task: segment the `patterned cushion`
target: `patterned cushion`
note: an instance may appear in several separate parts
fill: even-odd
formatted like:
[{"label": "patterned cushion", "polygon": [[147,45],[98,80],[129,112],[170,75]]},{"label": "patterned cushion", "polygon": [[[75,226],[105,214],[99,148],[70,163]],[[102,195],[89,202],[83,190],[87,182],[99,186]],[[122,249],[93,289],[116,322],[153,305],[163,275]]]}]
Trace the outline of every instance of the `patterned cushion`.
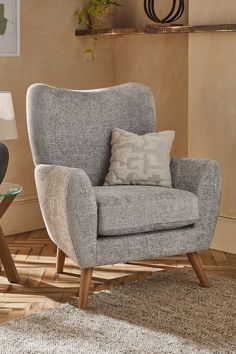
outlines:
[{"label": "patterned cushion", "polygon": [[175,135],[175,131],[166,131],[158,133],[150,133],[143,135],[137,135],[118,128],[113,128],[112,133],[112,157],[111,157],[109,173],[106,177],[104,185],[127,185],[131,184],[150,185],[156,185],[166,187],[171,187],[170,160],[170,153]]},{"label": "patterned cushion", "polygon": [[193,224],[199,219],[198,198],[195,194],[182,190],[171,188],[166,188],[154,186],[97,186],[93,188],[95,193],[98,210],[98,234],[104,236],[122,235],[177,228]]}]

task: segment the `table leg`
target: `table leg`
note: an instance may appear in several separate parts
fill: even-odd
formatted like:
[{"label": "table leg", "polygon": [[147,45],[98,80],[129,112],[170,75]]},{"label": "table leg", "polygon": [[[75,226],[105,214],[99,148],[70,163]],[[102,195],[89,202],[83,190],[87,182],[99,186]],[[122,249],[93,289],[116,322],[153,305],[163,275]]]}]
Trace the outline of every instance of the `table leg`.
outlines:
[{"label": "table leg", "polygon": [[[5,270],[9,282],[16,283],[19,281],[19,276],[18,274],[13,260],[7,243],[1,227],[0,225],[0,259]],[[8,208],[12,202],[14,200],[15,196],[6,196],[2,201],[0,204],[0,219],[5,213]]]},{"label": "table leg", "polygon": [[7,243],[4,235],[2,231],[1,225],[0,227],[0,257],[1,261],[6,273],[9,282],[16,283],[19,281],[19,276],[18,274],[13,260]]},{"label": "table leg", "polygon": [[10,205],[13,201],[15,199],[16,195],[8,195],[10,196],[5,196],[1,202],[0,205],[0,219],[1,219],[7,210]]}]

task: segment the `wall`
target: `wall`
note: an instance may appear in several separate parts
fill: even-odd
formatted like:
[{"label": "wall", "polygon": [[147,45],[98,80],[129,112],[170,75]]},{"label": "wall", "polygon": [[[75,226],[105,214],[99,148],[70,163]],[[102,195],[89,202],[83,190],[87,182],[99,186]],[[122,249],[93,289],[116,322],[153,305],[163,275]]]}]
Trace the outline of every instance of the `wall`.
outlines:
[{"label": "wall", "polygon": [[116,67],[115,72],[115,79],[117,83],[122,83],[128,81],[141,82],[149,86],[154,94],[157,110],[157,130],[163,130],[173,129],[177,132],[173,148],[172,154],[176,156],[187,156],[188,136],[187,134],[188,130],[188,80],[187,68],[188,64],[188,42],[187,35],[180,35],[156,35],[128,36],[117,39],[115,49],[115,63]]},{"label": "wall", "polygon": [[[126,36],[118,38],[115,43],[115,82],[120,83],[131,81],[136,81],[141,82],[149,86],[152,90],[154,94],[157,107],[157,130],[174,129],[176,132],[176,137],[173,149],[172,154],[176,156],[187,156],[188,142],[188,34],[168,34],[166,35],[148,35]],[[151,22],[145,15],[143,7],[143,0],[121,0],[120,3],[124,5],[119,11],[119,17],[122,24],[142,28],[147,24]],[[162,17],[169,10],[170,1],[164,0],[160,0],[158,8]],[[184,16],[178,22],[187,24],[188,18],[188,2],[186,2],[186,10]]]},{"label": "wall", "polygon": [[24,186],[24,191],[15,201],[13,205],[6,214],[3,221],[3,228],[7,234],[15,233],[39,228],[43,225],[36,196],[33,174],[33,165],[27,137],[25,109],[25,97],[27,88],[33,83],[42,82],[61,87],[76,88],[90,88],[108,86],[112,85],[114,81],[113,48],[113,41],[108,38],[99,40],[95,63],[87,62],[82,52],[83,48],[89,45],[89,39],[75,38],[74,33],[76,23],[73,14],[82,1],[76,0],[21,0],[21,56],[17,58],[0,58],[0,90],[7,90],[12,91],[16,115],[19,139],[6,143],[10,151],[10,164],[5,181],[18,183]]},{"label": "wall", "polygon": [[[189,39],[189,141],[189,155],[194,157],[205,158],[213,158],[220,162],[222,173],[223,190],[220,216],[212,246],[214,248],[236,253],[236,190],[234,186],[236,178],[236,166],[235,162],[236,140],[235,118],[236,114],[235,98],[236,86],[236,73],[235,69],[236,55],[236,33],[206,33],[204,34],[190,34]],[[190,24],[199,24],[236,23],[236,0],[225,0],[223,3],[216,0],[191,0],[189,6],[189,18]]]}]

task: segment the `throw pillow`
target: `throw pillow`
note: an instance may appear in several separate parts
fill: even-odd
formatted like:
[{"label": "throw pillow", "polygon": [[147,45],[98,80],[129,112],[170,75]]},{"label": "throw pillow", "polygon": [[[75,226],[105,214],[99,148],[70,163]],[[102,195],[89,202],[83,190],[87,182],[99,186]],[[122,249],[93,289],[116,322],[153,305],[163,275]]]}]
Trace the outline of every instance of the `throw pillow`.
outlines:
[{"label": "throw pillow", "polygon": [[140,136],[130,132],[117,128],[113,128],[112,133],[112,139],[111,143],[112,149],[112,153],[109,172],[106,177],[104,185],[128,185],[132,184],[149,185],[154,185],[166,187],[171,187],[170,158],[170,153],[175,135],[175,131],[165,131],[157,133],[150,133]]}]

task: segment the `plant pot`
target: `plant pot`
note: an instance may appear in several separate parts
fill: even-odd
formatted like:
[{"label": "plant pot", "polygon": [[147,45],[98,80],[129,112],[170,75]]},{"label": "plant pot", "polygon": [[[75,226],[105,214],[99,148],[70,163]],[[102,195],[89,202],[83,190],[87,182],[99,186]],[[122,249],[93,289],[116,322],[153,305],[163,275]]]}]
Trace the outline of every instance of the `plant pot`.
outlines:
[{"label": "plant pot", "polygon": [[111,29],[115,27],[116,17],[116,6],[112,6],[114,5],[108,7],[103,16],[102,16],[98,19],[96,16],[90,15],[90,26],[94,29]]}]

